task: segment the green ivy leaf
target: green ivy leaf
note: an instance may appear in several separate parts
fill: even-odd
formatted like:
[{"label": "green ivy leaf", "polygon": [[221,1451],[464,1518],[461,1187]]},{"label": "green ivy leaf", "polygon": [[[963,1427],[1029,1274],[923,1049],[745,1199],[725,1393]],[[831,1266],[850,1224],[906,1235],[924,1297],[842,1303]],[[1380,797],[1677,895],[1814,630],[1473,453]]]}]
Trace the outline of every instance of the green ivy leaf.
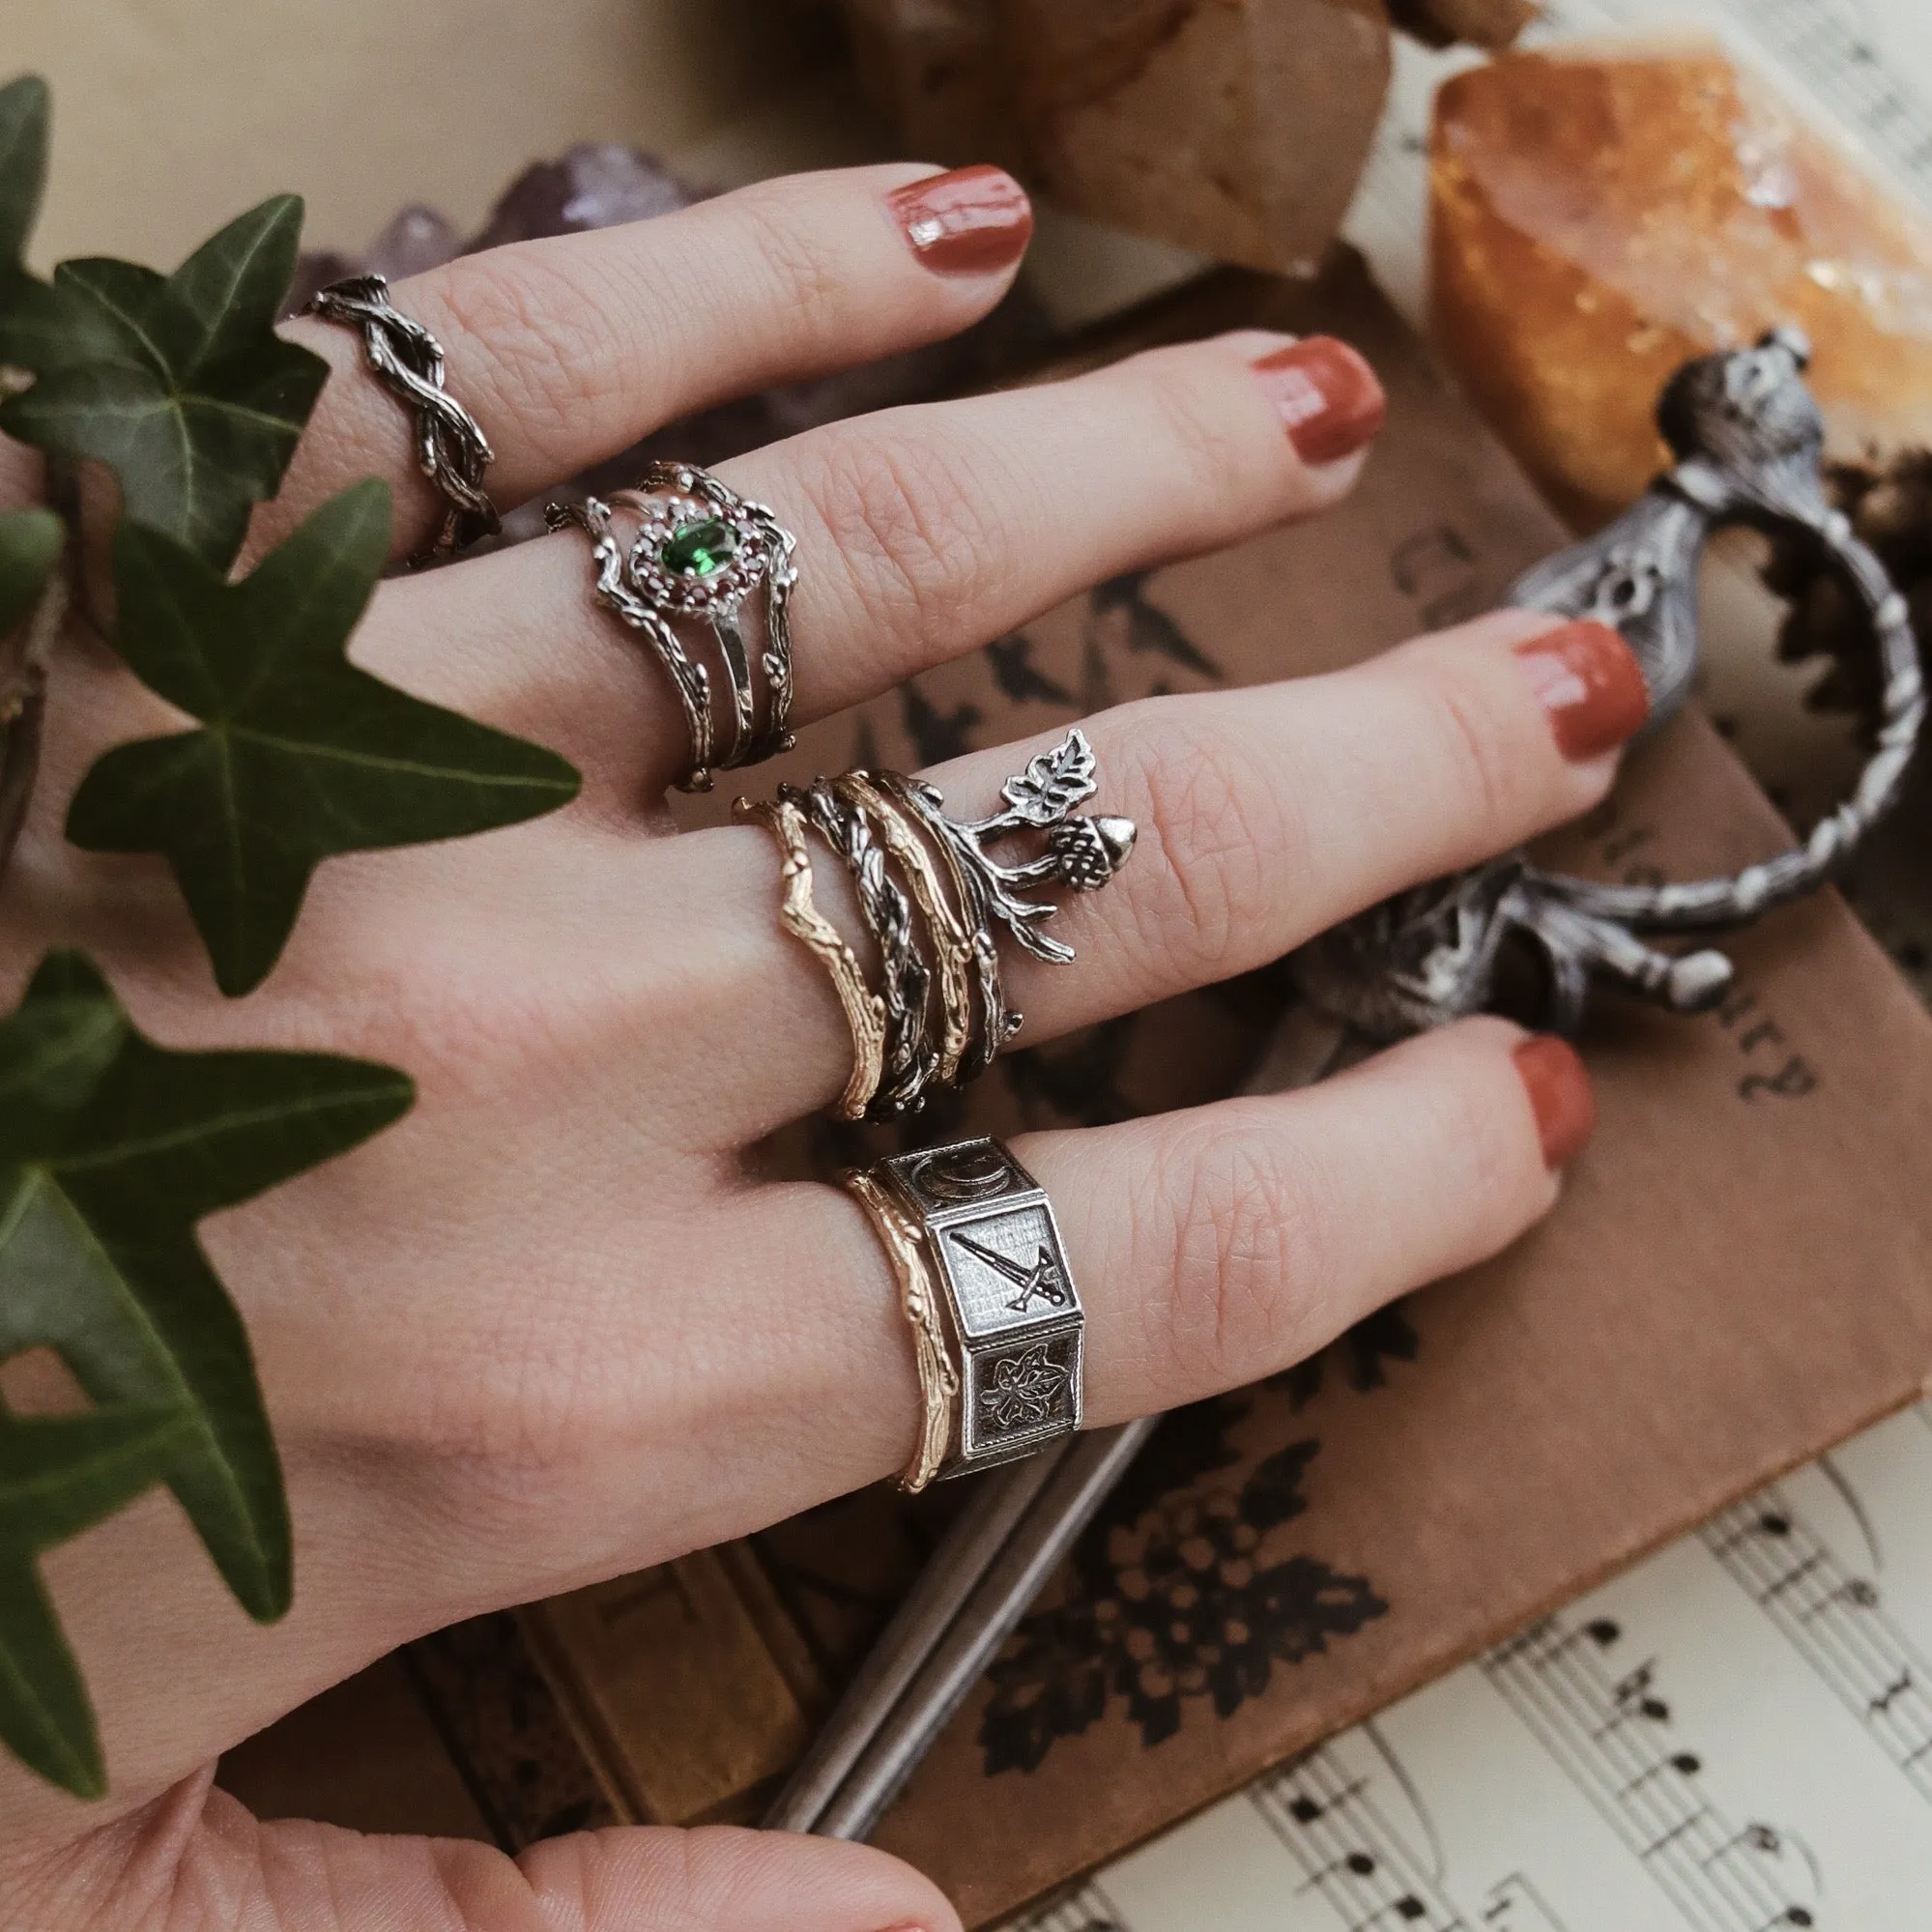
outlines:
[{"label": "green ivy leaf", "polygon": [[274,494],[329,371],[322,359],[274,334],[274,323],[293,276],[302,216],[301,199],[284,195],[266,201],[215,235],[171,275],[106,258],[65,262],[56,270],[52,292],[58,327],[53,340],[22,345],[17,357],[41,379],[0,408],[0,429],[52,453],[105,462],[118,474],[126,515],[174,537],[216,568],[226,568],[240,550],[252,505]]},{"label": "green ivy leaf", "polygon": [[24,256],[43,196],[48,145],[49,97],[45,81],[30,74],[0,88],[0,365],[34,368],[57,349],[59,334],[56,299],[51,289],[26,270]]},{"label": "green ivy leaf", "polygon": [[389,500],[386,485],[371,479],[328,502],[243,580],[233,585],[189,551],[157,533],[124,522],[114,543],[121,651],[139,678],[203,725],[199,730],[127,744],[106,753],[86,775],[71,805],[67,834],[86,850],[163,853],[171,863],[225,994],[238,995],[256,987],[280,954],[316,864],[332,854],[464,836],[543,815],[575,797],[580,778],[558,755],[402,693],[348,663],[344,650],[389,552]]},{"label": "green ivy leaf", "polygon": [[112,1514],[155,1484],[157,1467],[175,1452],[187,1430],[187,1418],[174,1410],[116,1404],[79,1415],[18,1419],[0,1408],[0,1738],[29,1768],[84,1799],[102,1796],[107,1786],[97,1728],[81,1676],[37,1572],[34,1557]]},{"label": "green ivy leaf", "polygon": [[29,508],[0,514],[0,639],[9,635],[26,620],[63,548],[63,525],[52,511]]},{"label": "green ivy leaf", "polygon": [[269,1052],[168,1052],[139,1034],[93,965],[78,953],[49,954],[19,1007],[0,1024],[0,1360],[34,1347],[54,1348],[99,1408],[82,1419],[10,1419],[0,1432],[0,1738],[50,1776],[77,1791],[98,1788],[101,1773],[84,1697],[30,1560],[156,1481],[172,1488],[234,1595],[258,1621],[279,1617],[291,1600],[292,1559],[285,1492],[245,1331],[194,1236],[194,1224],[360,1142],[401,1115],[414,1098],[410,1080],[395,1069],[321,1054]]}]

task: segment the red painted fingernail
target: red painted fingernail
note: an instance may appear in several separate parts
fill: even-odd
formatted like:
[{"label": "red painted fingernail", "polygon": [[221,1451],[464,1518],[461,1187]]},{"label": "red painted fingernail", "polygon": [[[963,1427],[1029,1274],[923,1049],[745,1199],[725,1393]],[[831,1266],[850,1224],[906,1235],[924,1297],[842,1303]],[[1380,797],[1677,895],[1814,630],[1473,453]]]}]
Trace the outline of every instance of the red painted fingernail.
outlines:
[{"label": "red painted fingernail", "polygon": [[1595,1126],[1595,1097],[1584,1063],[1567,1041],[1553,1035],[1536,1035],[1515,1046],[1513,1057],[1531,1103],[1546,1166],[1552,1172],[1564,1167],[1588,1143]]},{"label": "red painted fingernail", "polygon": [[1566,758],[1579,762],[1594,759],[1627,741],[1645,721],[1649,708],[1649,693],[1636,657],[1617,630],[1602,623],[1587,620],[1571,622],[1517,646],[1516,654],[1550,719],[1557,744]]},{"label": "red painted fingernail", "polygon": [[1298,341],[1252,363],[1254,376],[1277,410],[1291,444],[1304,463],[1325,465],[1354,453],[1380,432],[1386,414],[1386,396],[1372,368],[1355,350],[1334,337],[1319,336]]},{"label": "red painted fingernail", "polygon": [[1007,268],[1023,254],[1034,226],[1027,195],[1011,176],[994,165],[973,165],[920,180],[891,191],[886,200],[923,266],[939,274],[988,274]]}]

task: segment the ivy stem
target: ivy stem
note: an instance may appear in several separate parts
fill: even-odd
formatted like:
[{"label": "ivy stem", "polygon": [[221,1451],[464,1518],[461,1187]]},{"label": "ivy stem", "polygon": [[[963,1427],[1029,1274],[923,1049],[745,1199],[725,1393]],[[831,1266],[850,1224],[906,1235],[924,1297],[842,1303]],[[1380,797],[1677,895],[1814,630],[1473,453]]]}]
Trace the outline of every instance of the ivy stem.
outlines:
[{"label": "ivy stem", "polygon": [[30,803],[38,766],[45,702],[47,663],[69,611],[71,595],[66,557],[49,571],[31,614],[13,639],[0,648],[0,882],[4,879]]}]

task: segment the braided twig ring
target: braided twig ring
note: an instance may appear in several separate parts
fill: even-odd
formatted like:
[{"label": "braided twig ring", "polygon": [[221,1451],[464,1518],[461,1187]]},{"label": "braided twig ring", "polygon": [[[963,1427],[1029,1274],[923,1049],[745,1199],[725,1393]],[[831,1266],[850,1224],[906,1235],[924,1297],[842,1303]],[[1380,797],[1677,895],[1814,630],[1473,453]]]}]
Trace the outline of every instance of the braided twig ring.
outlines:
[{"label": "braided twig ring", "polygon": [[390,304],[386,277],[373,274],[342,279],[322,289],[311,300],[305,312],[361,332],[368,366],[413,414],[418,466],[449,505],[437,534],[411,561],[413,565],[444,559],[501,529],[499,515],[481,481],[495,454],[473,416],[445,389],[445,358],[441,346],[427,331]]}]

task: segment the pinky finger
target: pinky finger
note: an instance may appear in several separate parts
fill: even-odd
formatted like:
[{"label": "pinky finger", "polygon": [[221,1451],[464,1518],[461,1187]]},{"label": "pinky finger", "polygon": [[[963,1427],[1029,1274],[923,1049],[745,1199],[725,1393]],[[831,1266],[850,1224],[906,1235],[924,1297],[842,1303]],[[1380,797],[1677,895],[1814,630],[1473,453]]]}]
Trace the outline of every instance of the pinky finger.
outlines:
[{"label": "pinky finger", "polygon": [[1492,1256],[1545,1214],[1558,1197],[1560,1169],[1590,1137],[1594,1107],[1583,1064],[1565,1043],[1482,1018],[1414,1039],[1310,1090],[1226,1102],[1111,1127],[1028,1137],[1015,1150],[1051,1193],[1088,1313],[1087,1421],[1091,1427],[1175,1405],[1282,1370],[1394,1297]]}]

